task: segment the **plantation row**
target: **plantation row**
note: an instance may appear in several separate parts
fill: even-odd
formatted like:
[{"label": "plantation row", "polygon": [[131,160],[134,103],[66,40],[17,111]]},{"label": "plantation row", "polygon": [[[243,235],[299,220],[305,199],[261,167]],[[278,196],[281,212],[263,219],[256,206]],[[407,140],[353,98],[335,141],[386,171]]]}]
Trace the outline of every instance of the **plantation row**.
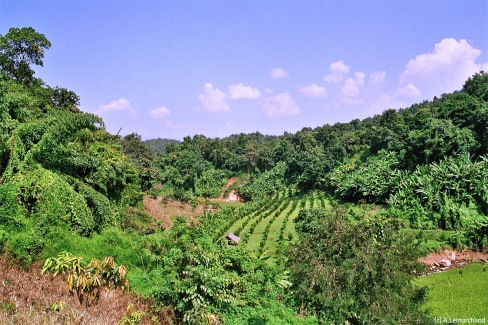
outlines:
[{"label": "plantation row", "polygon": [[294,220],[298,215],[300,210],[314,208],[325,208],[329,207],[329,202],[325,197],[323,192],[311,192],[304,195],[300,194],[296,194],[290,189],[278,193],[268,200],[252,205],[245,205],[238,209],[234,209],[228,212],[227,220],[217,233],[221,236],[232,233],[241,238],[239,245],[260,255],[265,253],[269,256],[275,255],[279,249],[295,239],[296,235],[294,224]]}]

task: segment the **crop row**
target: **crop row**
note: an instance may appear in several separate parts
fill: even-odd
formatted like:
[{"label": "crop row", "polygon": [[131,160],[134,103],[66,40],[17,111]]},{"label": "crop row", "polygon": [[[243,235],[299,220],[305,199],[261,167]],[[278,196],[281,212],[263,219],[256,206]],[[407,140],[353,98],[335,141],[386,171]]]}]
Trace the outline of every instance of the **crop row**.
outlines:
[{"label": "crop row", "polygon": [[248,226],[251,221],[258,219],[263,215],[269,210],[272,210],[276,208],[281,204],[281,200],[280,200],[278,195],[275,195],[270,202],[270,203],[258,210],[253,213],[248,215],[241,220],[243,220],[239,227],[235,229],[234,233],[238,236],[242,236],[241,235],[244,229]]},{"label": "crop row", "polygon": [[255,217],[253,218],[252,222],[249,226],[249,228],[243,238],[243,245],[247,244],[251,235],[253,234],[256,227],[264,218],[269,216],[270,214],[269,210],[270,211],[282,211],[282,210],[285,204],[285,200],[278,200],[271,208],[261,213]]},{"label": "crop row", "polygon": [[288,208],[291,204],[292,203],[291,198],[287,198],[284,202],[280,207],[280,209],[276,210],[271,216],[267,224],[260,242],[259,255],[260,255],[264,252],[264,247],[267,241],[269,232],[271,227],[273,223],[276,219],[279,216],[284,212],[286,208]]}]

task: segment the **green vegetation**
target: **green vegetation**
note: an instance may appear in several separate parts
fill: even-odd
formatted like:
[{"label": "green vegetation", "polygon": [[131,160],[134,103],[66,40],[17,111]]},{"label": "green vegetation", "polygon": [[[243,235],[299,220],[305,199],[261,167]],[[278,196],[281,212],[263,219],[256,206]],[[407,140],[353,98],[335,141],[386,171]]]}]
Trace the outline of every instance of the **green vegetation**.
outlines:
[{"label": "green vegetation", "polygon": [[362,220],[355,222],[348,221],[348,215],[340,209],[333,213],[328,213],[322,209],[302,210],[296,220],[297,228],[300,238],[297,244],[290,247],[288,256],[292,282],[297,301],[301,301],[302,308],[313,311],[322,323],[341,323],[346,320],[352,323],[424,323],[425,317],[419,309],[424,291],[415,289],[410,283],[411,273],[422,271],[416,260],[418,256],[418,242],[398,231],[401,226],[397,220],[365,215]]},{"label": "green vegetation", "polygon": [[432,316],[442,318],[440,319],[449,318],[486,318],[488,315],[488,272],[487,265],[479,264],[473,264],[458,268],[452,269],[446,272],[434,274],[416,279],[414,283],[418,286],[428,288],[426,307]]},{"label": "green vegetation", "polygon": [[[131,290],[152,299],[156,310],[170,309],[174,323],[239,324],[392,323],[424,322],[430,318],[422,307],[426,291],[411,285],[415,275],[423,273],[416,261],[418,256],[442,246],[488,250],[488,73],[480,72],[468,79],[461,90],[400,110],[388,110],[374,117],[273,136],[257,133],[232,135],[222,139],[212,139],[199,135],[185,137],[183,141],[155,140],[144,143],[136,133],[123,137],[107,133],[101,118],[79,111],[79,96],[67,89],[49,86],[35,76],[31,65],[42,66],[44,51],[52,45],[43,35],[30,28],[12,28],[0,41],[0,249],[27,269],[39,260],[46,260],[46,270],[68,271],[64,264],[91,275],[93,281],[104,272],[96,261],[109,252],[114,259],[104,265],[125,265]],[[144,193],[160,199],[163,203],[175,199],[195,207],[208,204],[222,193],[230,178],[238,180],[231,186],[247,203],[219,203],[215,210],[193,218],[175,218],[173,228],[166,229],[146,211],[142,201]],[[486,277],[471,266],[454,280],[482,284]],[[435,285],[427,295],[436,314],[444,311],[437,290]],[[138,322],[144,315],[127,307],[123,322]],[[236,246],[222,237],[231,231],[242,239]],[[81,293],[90,296],[88,305],[97,300],[94,290]],[[110,270],[122,282],[125,272]],[[484,311],[472,302],[474,316]],[[89,265],[78,263],[82,259],[95,261]],[[6,302],[2,307],[6,312],[11,306]],[[432,281],[430,276],[417,281]]]}]

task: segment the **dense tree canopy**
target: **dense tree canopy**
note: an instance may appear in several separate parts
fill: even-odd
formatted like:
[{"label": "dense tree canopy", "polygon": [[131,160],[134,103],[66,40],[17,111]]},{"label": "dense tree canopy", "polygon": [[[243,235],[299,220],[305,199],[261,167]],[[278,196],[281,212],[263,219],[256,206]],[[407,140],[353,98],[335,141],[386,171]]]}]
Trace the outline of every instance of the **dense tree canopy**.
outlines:
[{"label": "dense tree canopy", "polygon": [[0,34],[0,67],[6,72],[8,76],[19,82],[26,84],[32,82],[34,73],[31,67],[32,64],[36,65],[43,66],[44,50],[49,49],[51,44],[44,35],[37,32],[31,27],[25,28],[10,28],[8,33],[3,36]]}]

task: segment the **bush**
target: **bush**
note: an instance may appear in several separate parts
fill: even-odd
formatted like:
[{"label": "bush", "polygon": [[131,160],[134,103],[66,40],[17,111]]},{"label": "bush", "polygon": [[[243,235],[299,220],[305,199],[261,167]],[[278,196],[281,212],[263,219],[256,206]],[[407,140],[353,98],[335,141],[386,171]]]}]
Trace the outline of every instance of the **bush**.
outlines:
[{"label": "bush", "polygon": [[348,163],[342,164],[333,170],[330,175],[329,183],[334,192],[339,198],[347,200],[360,200],[364,199],[368,202],[385,202],[393,185],[398,177],[395,168],[398,162],[394,153],[381,150],[378,154],[367,159],[365,163],[361,164],[353,163]]},{"label": "bush", "polygon": [[465,230],[478,220],[483,220],[488,213],[488,157],[481,157],[477,160],[472,161],[471,156],[466,154],[455,157],[449,157],[437,163],[420,166],[411,174],[403,173],[393,190],[388,201],[391,208],[391,214],[399,216],[410,223],[412,227],[422,229],[433,229],[437,228],[453,230]]},{"label": "bush", "polygon": [[14,257],[21,262],[24,267],[29,267],[37,258],[40,253],[44,247],[45,243],[39,235],[33,231],[28,232],[16,233],[10,239],[7,244],[7,249],[10,254]]},{"label": "bush", "polygon": [[239,196],[245,200],[252,200],[261,199],[272,195],[284,188],[284,176],[287,168],[286,163],[280,162],[272,169],[259,175],[254,182],[240,185],[237,189]]},{"label": "bush", "polygon": [[76,192],[72,186],[61,176],[43,168],[39,168],[24,174],[20,174],[14,177],[13,184],[20,189],[19,198],[26,209],[35,220],[42,220],[45,222],[39,223],[39,227],[48,229],[56,226],[62,223],[68,223],[73,231],[85,236],[89,236],[95,228],[95,222],[93,216],[83,196]]},{"label": "bush", "polygon": [[303,210],[296,219],[297,229],[300,233],[299,243],[291,247],[288,253],[295,301],[302,302],[301,307],[317,315],[320,321],[326,323],[343,323],[347,321],[352,324],[375,323],[413,323],[426,321],[425,316],[419,309],[424,293],[411,285],[412,274],[422,271],[421,265],[417,262],[419,241],[408,237],[400,231],[400,225],[397,221],[380,217],[366,217],[362,220],[354,223],[349,222],[346,214],[340,210],[335,213],[327,213],[322,209]]}]

